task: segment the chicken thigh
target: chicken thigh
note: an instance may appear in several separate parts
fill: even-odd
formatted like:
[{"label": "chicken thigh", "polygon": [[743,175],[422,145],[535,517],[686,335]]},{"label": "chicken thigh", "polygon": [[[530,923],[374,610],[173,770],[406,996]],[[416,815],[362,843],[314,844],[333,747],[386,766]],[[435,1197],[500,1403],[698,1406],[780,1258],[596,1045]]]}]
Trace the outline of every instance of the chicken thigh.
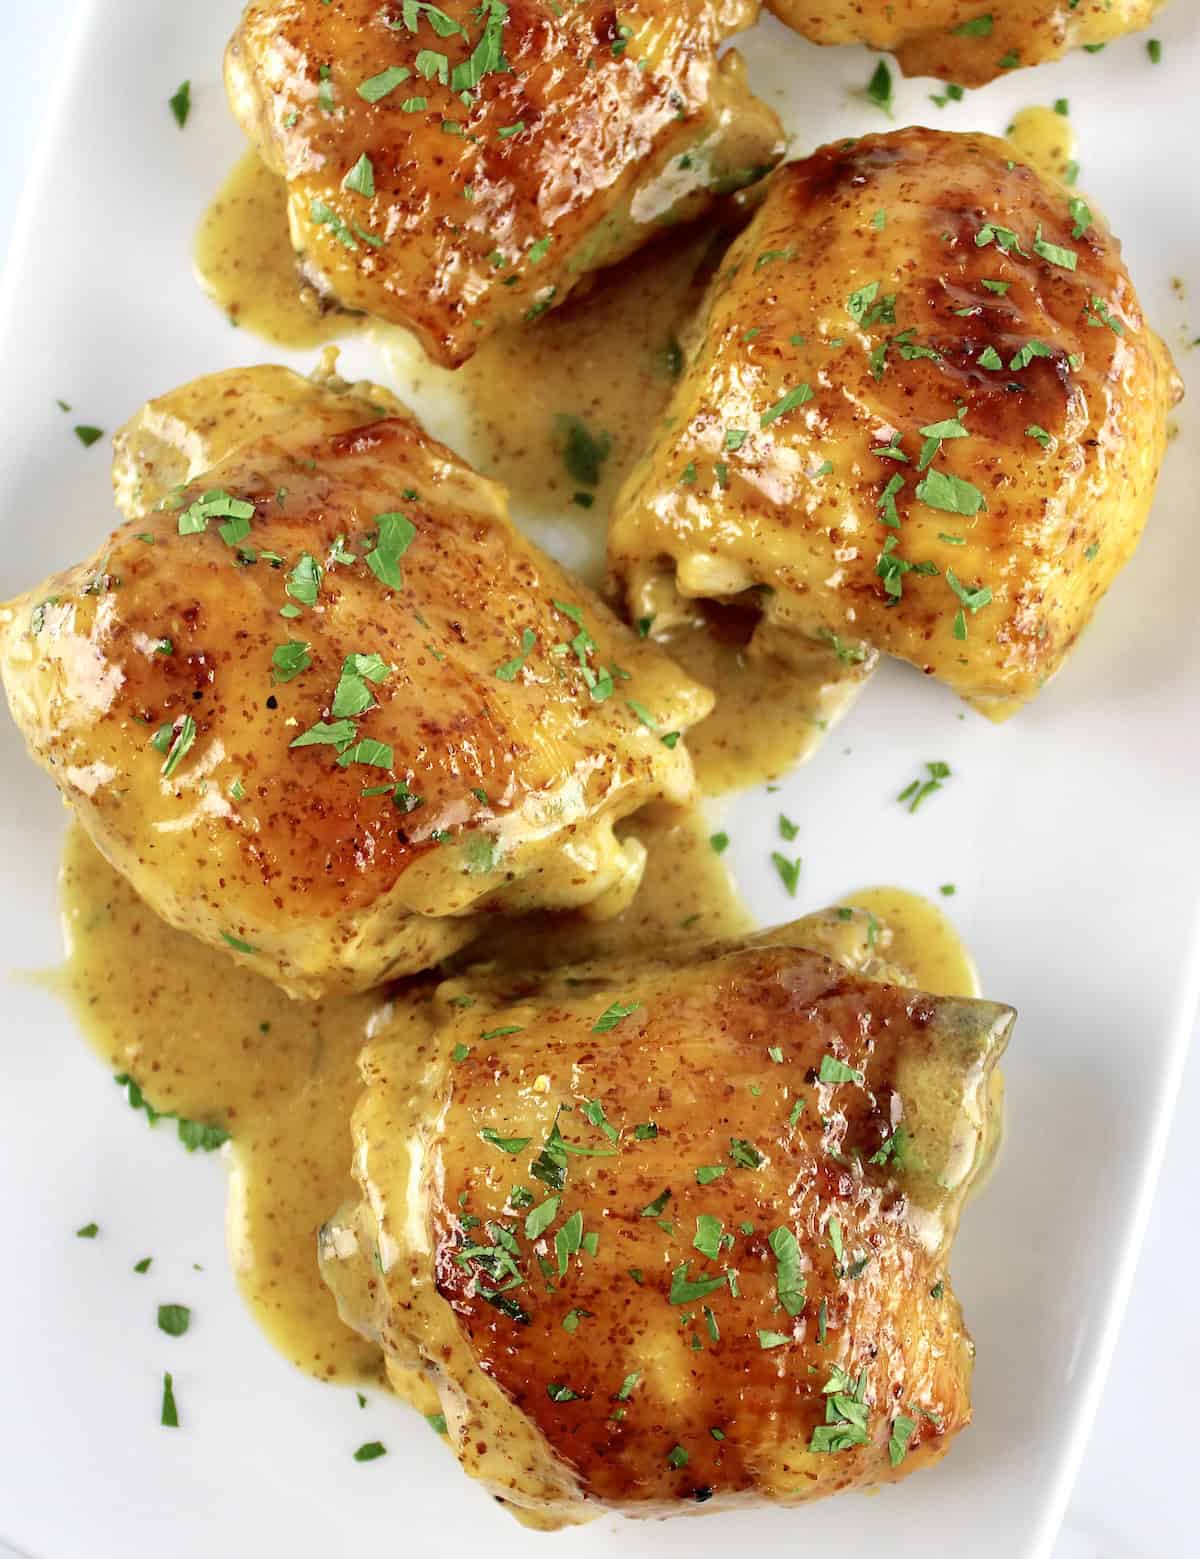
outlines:
[{"label": "chicken thigh", "polygon": [[759,1500],[789,1503],[898,1478],[939,1458],[970,1418],[971,1344],[944,1268],[963,1199],[989,1155],[994,1112],[993,1069],[1012,1027],[1012,1010],[988,1002],[921,995],[877,957],[888,932],[865,912],[842,909],[734,942],[678,948],[630,966],[607,963],[518,975],[477,971],[439,987],[428,1041],[382,1036],[364,1054],[365,1093],[356,1111],[354,1172],[364,1195],[322,1230],[320,1260],[346,1321],[382,1343],[393,1387],[428,1411],[434,1386],[450,1440],[464,1467],[523,1519],[549,1526],[590,1519],[608,1508],[641,1517]]},{"label": "chicken thigh", "polygon": [[906,76],[930,75],[971,87],[982,85],[1010,70],[1055,60],[1072,48],[1084,46],[1095,48],[1148,25],[1163,0],[1006,0],[897,0],[885,5],[872,0],[766,0],[777,17],[816,44],[830,45],[860,43],[893,53]]},{"label": "chicken thigh", "polygon": [[645,855],[636,839],[617,840],[613,825],[649,800],[690,800],[695,782],[679,733],[708,710],[712,698],[511,527],[503,492],[437,444],[387,392],[263,368],[214,375],[150,405],[118,439],[117,486],[131,516],[91,558],[0,609],[0,662],[12,710],[29,746],[108,859],[166,921],[232,953],[294,994],[320,997],[426,967],[473,937],[483,912],[587,906],[596,916],[618,912],[635,892]]},{"label": "chicken thigh", "polygon": [[1085,200],[1016,161],[1007,142],[912,129],[834,144],[774,174],[757,215],[729,252],[702,305],[695,347],[660,426],[616,501],[609,549],[611,575],[631,614],[664,639],[710,601],[733,603],[755,615],[750,653],[825,665],[853,691],[879,652],[894,655],[939,678],[986,715],[1001,720],[1033,696],[1057,670],[1138,541],[1150,506],[1179,382],[1165,347],[1145,321],[1114,236]]},{"label": "chicken thigh", "polygon": [[347,307],[407,326],[436,362],[458,365],[497,327],[533,319],[564,300],[586,273],[618,261],[671,222],[701,213],[716,197],[754,181],[781,157],[784,143],[778,118],[749,93],[737,54],[716,55],[722,40],[756,20],[759,0],[639,0],[618,10],[597,0],[562,7],[523,0],[448,1],[446,10],[422,0],[338,0],[251,0],[227,51],[226,80],[233,111],[269,166],[288,182],[290,231],[306,279]]}]

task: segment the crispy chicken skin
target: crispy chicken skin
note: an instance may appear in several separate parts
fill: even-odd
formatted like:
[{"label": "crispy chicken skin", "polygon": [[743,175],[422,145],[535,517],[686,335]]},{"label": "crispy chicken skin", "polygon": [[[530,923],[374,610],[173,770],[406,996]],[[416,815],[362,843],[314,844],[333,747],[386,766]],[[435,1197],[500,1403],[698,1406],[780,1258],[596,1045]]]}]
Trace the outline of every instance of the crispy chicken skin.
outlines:
[{"label": "crispy chicken skin", "polygon": [[1167,350],[1145,321],[1113,235],[1086,202],[1017,161],[1005,141],[911,129],[828,146],[774,174],[757,215],[732,248],[703,305],[697,344],[654,440],[617,499],[610,539],[610,570],[633,618],[655,615],[658,632],[688,613],[687,598],[737,599],[760,608],[759,650],[811,658],[814,643],[856,675],[878,650],[901,658],[945,682],[981,712],[1000,720],[1031,698],[1058,669],[1107,588],[1133,552],[1147,516],[1165,443],[1168,410],[1182,392]]},{"label": "crispy chicken skin", "polygon": [[[383,390],[313,384],[279,368],[218,374],[152,404],[119,439],[117,481],[132,514],[91,558],[0,609],[0,662],[11,707],[33,756],[47,768],[101,850],[165,920],[235,954],[294,994],[316,997],[424,968],[472,938],[480,911],[576,906],[613,914],[636,890],[645,856],[637,841],[616,841],[612,825],[650,799],[689,800],[694,786],[688,754],[669,737],[706,713],[712,698],[619,623],[596,598],[512,529],[503,490],[466,467]],[[165,476],[188,483],[149,507]],[[189,454],[220,457],[199,477]]]},{"label": "crispy chicken skin", "polygon": [[876,0],[767,0],[768,7],[778,18],[816,44],[831,45],[860,43],[893,53],[906,76],[930,75],[971,87],[980,86],[1015,68],[1050,62],[1080,45],[1100,45],[1148,25],[1162,0],[1006,0],[896,0],[885,5]]},{"label": "crispy chicken skin", "polygon": [[470,973],[438,988],[431,1036],[419,1054],[383,1034],[363,1059],[367,1089],[356,1112],[354,1171],[364,1197],[321,1231],[322,1267],[348,1322],[383,1342],[392,1384],[415,1400],[432,1381],[458,1458],[519,1516],[550,1526],[593,1518],[606,1506],[637,1517],[716,1509],[755,1498],[787,1503],[899,1478],[939,1458],[968,1419],[972,1347],[944,1267],[962,1201],[988,1153],[992,1070],[1012,1025],[1011,1008],[916,993],[870,949],[876,926],[863,912],[834,911],[735,942],[682,949],[618,970],[601,963],[542,974]]},{"label": "crispy chicken skin", "polygon": [[701,213],[715,198],[758,179],[783,153],[779,119],[749,93],[737,54],[716,58],[722,40],[756,20],[759,0],[640,0],[618,11],[597,0],[557,8],[532,0],[447,1],[445,9],[408,0],[251,0],[226,54],[226,82],[233,111],[269,166],[288,180],[290,231],[306,277],[347,307],[411,328],[430,357],[447,366],[461,364],[496,327],[532,319],[563,301],[584,275],[627,256],[669,222]]}]

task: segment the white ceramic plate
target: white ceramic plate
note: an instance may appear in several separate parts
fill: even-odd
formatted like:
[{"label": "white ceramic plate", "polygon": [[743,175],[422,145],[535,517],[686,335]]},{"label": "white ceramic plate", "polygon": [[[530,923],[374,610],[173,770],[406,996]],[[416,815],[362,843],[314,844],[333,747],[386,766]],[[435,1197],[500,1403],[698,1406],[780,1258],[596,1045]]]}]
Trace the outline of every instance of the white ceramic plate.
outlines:
[{"label": "white ceramic plate", "polygon": [[[907,670],[885,668],[814,763],[790,777],[777,798],[747,791],[724,810],[740,886],[765,924],[882,880],[928,892],[955,881],[951,909],[978,956],[986,989],[1021,1011],[1008,1063],[1010,1136],[997,1175],[968,1213],[952,1267],[978,1347],[974,1426],[943,1465],[877,1497],[653,1527],[608,1519],[554,1538],[531,1538],[470,1484],[420,1419],[376,1393],[362,1411],[353,1394],[310,1382],[272,1352],[239,1302],[224,1251],[224,1173],[130,1113],[36,972],[60,960],[54,876],[63,817],[50,785],[25,761],[15,729],[0,718],[0,860],[4,861],[0,1174],[5,1193],[0,1325],[6,1359],[0,1405],[0,1538],[43,1559],[380,1552],[524,1554],[532,1541],[568,1559],[618,1551],[632,1559],[759,1549],[925,1557],[934,1545],[978,1559],[1026,1559],[1049,1549],[1086,1438],[1146,1213],[1200,980],[1200,834],[1195,819],[1200,732],[1200,648],[1191,544],[1200,467],[1200,376],[1185,343],[1200,333],[1200,303],[1190,318],[1186,284],[1200,285],[1200,215],[1189,165],[1200,135],[1200,15],[1178,0],[1155,26],[1165,57],[1152,66],[1141,37],[1008,78],[939,112],[925,82],[897,82],[896,121],[1000,131],[1017,108],[1066,96],[1082,140],[1082,185],[1120,232],[1144,304],[1192,381],[1145,542],[1065,672],[1030,711],[995,730]],[[91,0],[61,56],[49,126],[20,216],[2,315],[0,597],[89,551],[113,523],[104,443],[83,451],[69,430],[76,419],[112,429],[149,396],[207,370],[287,356],[231,329],[193,284],[188,253],[196,216],[240,148],[220,87],[220,57],[240,1]],[[882,125],[879,113],[854,96],[874,66],[863,51],[817,52],[768,20],[742,42],[757,87],[775,100],[800,146]],[[803,823],[801,900],[790,901],[767,864],[779,807]],[[894,794],[932,758],[951,763],[954,779],[914,818],[895,805]],[[193,1329],[176,1341],[155,1330],[154,1307],[167,1299],[193,1306]],[[162,1370],[173,1372],[184,1429],[168,1434],[157,1424]],[[164,102],[184,76],[193,79],[193,119],[178,132]],[[365,340],[346,352],[347,372],[384,374]],[[384,1439],[390,1456],[362,1466],[350,1454],[366,1438]],[[103,1226],[95,1242],[73,1237],[92,1218]],[[151,1275],[130,1270],[151,1253]]]}]

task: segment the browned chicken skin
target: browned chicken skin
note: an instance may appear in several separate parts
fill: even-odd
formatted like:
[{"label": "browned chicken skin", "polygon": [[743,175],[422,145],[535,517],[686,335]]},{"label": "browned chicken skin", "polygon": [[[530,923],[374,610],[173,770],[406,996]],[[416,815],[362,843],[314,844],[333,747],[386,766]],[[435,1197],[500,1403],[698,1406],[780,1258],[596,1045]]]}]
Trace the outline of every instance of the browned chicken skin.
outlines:
[{"label": "browned chicken skin", "polygon": [[659,635],[693,611],[689,598],[738,599],[762,612],[751,650],[811,659],[814,645],[856,678],[877,652],[893,654],[944,681],[983,712],[999,720],[1032,697],[1056,671],[1141,536],[1165,444],[1167,412],[1181,390],[1167,351],[1144,319],[1115,239],[1087,202],[1015,160],[1009,144],[987,137],[911,129],[829,146],[775,173],[755,219],[732,248],[702,307],[697,345],[652,444],[618,496],[610,538],[610,568],[634,618],[652,616]]},{"label": "browned chicken skin", "polygon": [[847,908],[732,943],[687,948],[627,967],[588,965],[546,974],[477,973],[439,987],[431,1037],[415,1056],[407,1036],[370,1046],[363,1066],[368,1087],[355,1116],[355,1171],[365,1198],[322,1231],[322,1264],[347,1320],[383,1343],[393,1385],[419,1400],[422,1379],[436,1386],[459,1459],[519,1513],[548,1525],[590,1519],[604,1505],[645,1517],[760,1498],[788,1503],[896,1478],[939,1458],[970,1417],[971,1348],[944,1264],[963,1199],[989,1153],[992,1070],[1013,1022],[1010,1008],[916,993],[874,955],[875,921]]},{"label": "browned chicken skin", "polygon": [[1124,34],[1147,26],[1162,0],[889,0],[767,0],[769,9],[784,22],[818,45],[861,43],[894,53],[906,76],[932,75],[968,86],[980,86],[1013,69],[1048,62],[1079,46],[1104,44]]},{"label": "browned chicken skin", "polygon": [[228,48],[226,74],[233,110],[267,163],[288,181],[291,233],[307,275],[344,305],[411,328],[431,357],[447,366],[462,363],[497,326],[530,320],[561,302],[587,272],[621,259],[671,221],[698,214],[718,195],[758,179],[783,153],[777,117],[749,94],[737,55],[716,56],[721,40],[755,20],[758,0],[640,0],[617,11],[599,0],[557,8],[528,0],[447,1],[446,9],[410,0],[252,0]]},{"label": "browned chicken skin", "polygon": [[[119,439],[118,489],[132,514],[91,559],[0,609],[0,665],[17,724],[103,852],[166,920],[238,955],[294,993],[316,996],[427,967],[472,937],[480,911],[577,906],[610,915],[627,903],[639,881],[645,853],[612,826],[649,799],[690,800],[691,764],[676,734],[707,711],[712,699],[511,527],[503,493],[434,441],[387,392],[263,368],[214,375],[152,404]],[[164,477],[185,482],[157,503]]]}]

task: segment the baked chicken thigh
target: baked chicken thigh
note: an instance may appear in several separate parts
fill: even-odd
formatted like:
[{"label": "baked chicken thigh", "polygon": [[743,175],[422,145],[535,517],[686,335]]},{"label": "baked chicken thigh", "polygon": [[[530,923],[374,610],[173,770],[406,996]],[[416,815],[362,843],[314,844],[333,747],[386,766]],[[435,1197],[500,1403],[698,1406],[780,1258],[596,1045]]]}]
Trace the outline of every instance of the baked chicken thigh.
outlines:
[{"label": "baked chicken thigh", "polygon": [[[730,943],[682,948],[616,971],[610,962],[529,974],[473,972],[438,988],[432,1035],[422,1047],[383,1035],[364,1054],[365,1093],[356,1111],[354,1172],[364,1195],[321,1231],[321,1265],[346,1320],[382,1344],[392,1385],[427,1411],[439,1406],[460,1462],[521,1517],[549,1527],[592,1518],[606,1507],[643,1517],[760,1498],[785,1503],[898,1478],[939,1458],[968,1420],[972,1347],[944,1268],[962,1202],[990,1151],[993,1067],[1011,1031],[1012,1010],[988,1002],[921,995],[875,956],[876,921],[848,908]],[[839,963],[810,947],[838,949]]]},{"label": "baked chicken thigh", "polygon": [[928,75],[978,87],[1013,69],[1049,62],[1078,46],[1101,46],[1120,36],[1147,26],[1162,0],[896,0],[887,4],[861,0],[767,0],[768,7],[779,19],[815,43],[828,45],[860,43],[893,53],[906,76]]},{"label": "baked chicken thigh", "polygon": [[619,10],[597,0],[560,6],[521,0],[447,1],[446,9],[420,0],[251,0],[227,51],[226,80],[233,111],[269,166],[288,181],[290,228],[305,279],[346,307],[411,328],[431,358],[448,366],[460,364],[498,326],[534,319],[563,300],[586,273],[618,261],[670,222],[699,214],[714,198],[758,179],[783,154],[783,135],[775,114],[751,96],[737,54],[716,55],[722,40],[756,20],[759,0],[640,0]]},{"label": "baked chicken thigh", "polygon": [[[480,912],[574,906],[614,914],[636,890],[645,854],[636,840],[618,841],[612,825],[650,799],[689,800],[692,766],[677,734],[707,711],[712,698],[511,527],[502,490],[465,466],[384,391],[264,369],[214,375],[150,405],[121,436],[116,481],[132,515],[91,558],[0,609],[0,663],[13,712],[34,757],[46,766],[100,849],[166,921],[234,954],[296,995],[362,989],[429,965],[472,938]],[[163,481],[183,482],[156,503]]]},{"label": "baked chicken thigh", "polygon": [[1009,716],[1055,673],[1139,539],[1150,505],[1179,383],[1165,347],[1146,323],[1113,235],[1085,200],[1014,160],[1011,146],[994,138],[911,129],[829,146],[775,173],[756,217],[733,245],[702,306],[695,347],[657,433],[617,499],[610,537],[610,570],[631,614],[664,640],[711,601],[733,603],[757,616],[749,652],[810,664],[817,656],[853,691],[878,652],[894,655],[939,678],[993,720]]}]

